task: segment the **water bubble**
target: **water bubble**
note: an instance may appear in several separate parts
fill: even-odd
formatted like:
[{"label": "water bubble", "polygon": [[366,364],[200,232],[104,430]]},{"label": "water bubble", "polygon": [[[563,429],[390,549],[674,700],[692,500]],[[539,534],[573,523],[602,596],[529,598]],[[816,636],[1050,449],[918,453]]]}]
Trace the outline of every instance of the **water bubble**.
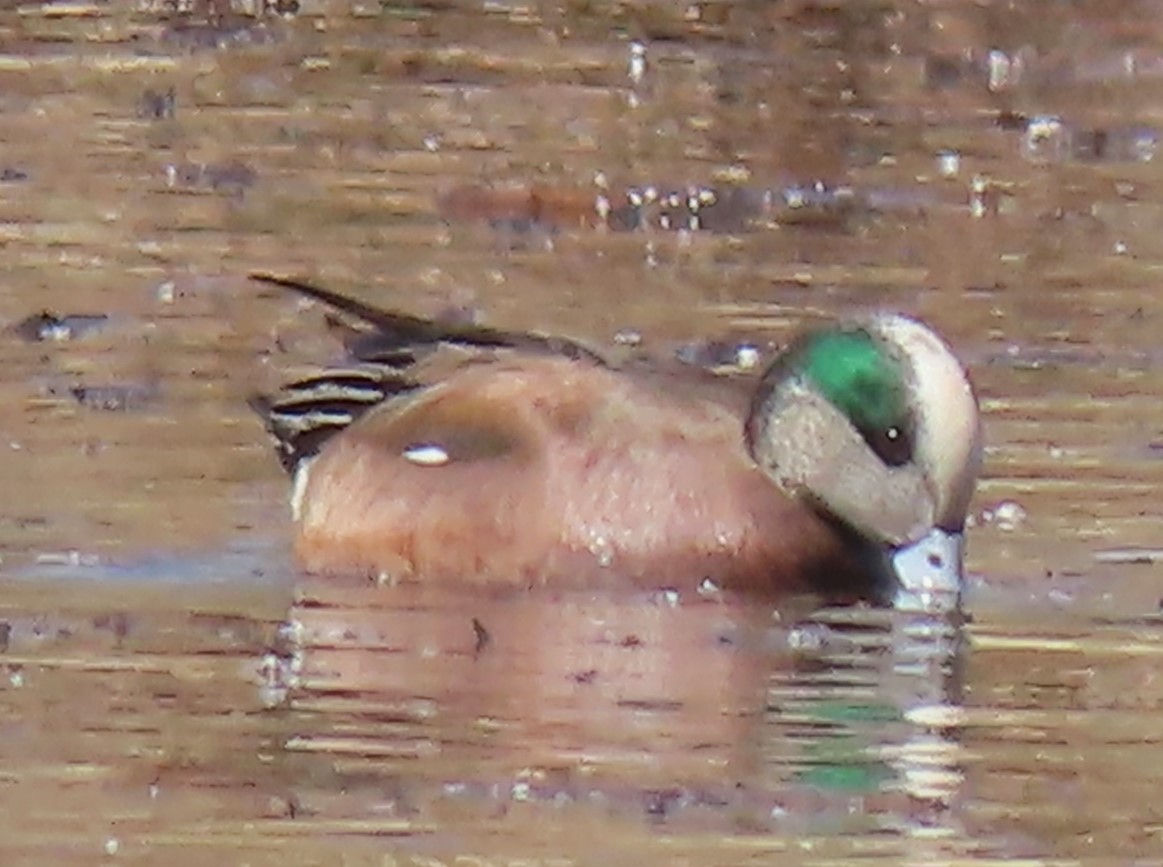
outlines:
[{"label": "water bubble", "polygon": [[982,522],[987,523],[993,523],[1000,529],[1004,531],[1012,531],[1027,520],[1027,512],[1020,504],[1014,501],[1008,500],[998,504],[991,509],[984,510],[982,514]]},{"label": "water bubble", "polygon": [[961,166],[961,156],[959,152],[950,150],[942,151],[937,154],[937,171],[941,177],[949,179],[954,178],[959,174]]}]

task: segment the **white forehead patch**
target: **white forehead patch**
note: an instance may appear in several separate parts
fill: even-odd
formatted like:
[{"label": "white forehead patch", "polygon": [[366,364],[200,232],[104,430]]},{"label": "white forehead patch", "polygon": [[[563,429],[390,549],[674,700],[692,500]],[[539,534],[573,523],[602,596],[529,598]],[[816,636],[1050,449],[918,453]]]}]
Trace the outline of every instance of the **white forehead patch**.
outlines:
[{"label": "white forehead patch", "polygon": [[418,443],[410,446],[402,453],[404,458],[408,461],[419,466],[434,467],[446,465],[451,460],[448,452],[440,445],[433,443]]},{"label": "white forehead patch", "polygon": [[883,315],[874,320],[883,335],[898,346],[909,360],[917,398],[917,458],[932,483],[938,501],[937,522],[956,522],[963,518],[976,478],[981,449],[981,433],[977,402],[964,369],[945,342],[921,322],[900,315]]}]

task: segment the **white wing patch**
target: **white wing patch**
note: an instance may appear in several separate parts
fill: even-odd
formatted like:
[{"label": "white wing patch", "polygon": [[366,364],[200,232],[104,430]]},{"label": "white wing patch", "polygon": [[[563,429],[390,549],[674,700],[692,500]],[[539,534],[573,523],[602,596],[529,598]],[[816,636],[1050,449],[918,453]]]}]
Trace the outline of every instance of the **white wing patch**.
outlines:
[{"label": "white wing patch", "polygon": [[410,446],[403,451],[403,457],[410,462],[419,466],[436,467],[448,464],[451,459],[449,454],[440,444],[430,443],[417,443]]}]

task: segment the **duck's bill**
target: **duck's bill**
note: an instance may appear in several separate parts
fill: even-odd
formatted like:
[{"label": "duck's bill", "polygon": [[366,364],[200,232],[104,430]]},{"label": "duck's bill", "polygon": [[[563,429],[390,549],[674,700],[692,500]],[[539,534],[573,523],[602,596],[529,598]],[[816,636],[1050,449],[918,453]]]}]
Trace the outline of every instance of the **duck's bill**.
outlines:
[{"label": "duck's bill", "polygon": [[899,610],[938,613],[951,612],[958,609],[963,586],[962,563],[963,536],[935,527],[925,536],[913,543],[897,549],[892,553],[891,562],[898,584],[892,607]]}]

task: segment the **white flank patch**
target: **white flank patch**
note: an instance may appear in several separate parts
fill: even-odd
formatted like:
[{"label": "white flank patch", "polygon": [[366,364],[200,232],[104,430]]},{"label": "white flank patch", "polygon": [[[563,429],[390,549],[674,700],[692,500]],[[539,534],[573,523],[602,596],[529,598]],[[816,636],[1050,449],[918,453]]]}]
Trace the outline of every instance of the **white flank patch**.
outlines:
[{"label": "white flank patch", "polygon": [[421,466],[442,466],[450,462],[450,457],[446,450],[437,444],[429,443],[422,443],[410,446],[403,453],[403,457],[411,463]]},{"label": "white flank patch", "polygon": [[307,458],[298,462],[295,469],[290,497],[290,504],[293,520],[299,523],[302,513],[302,507],[308,481],[310,468],[315,458]]}]

